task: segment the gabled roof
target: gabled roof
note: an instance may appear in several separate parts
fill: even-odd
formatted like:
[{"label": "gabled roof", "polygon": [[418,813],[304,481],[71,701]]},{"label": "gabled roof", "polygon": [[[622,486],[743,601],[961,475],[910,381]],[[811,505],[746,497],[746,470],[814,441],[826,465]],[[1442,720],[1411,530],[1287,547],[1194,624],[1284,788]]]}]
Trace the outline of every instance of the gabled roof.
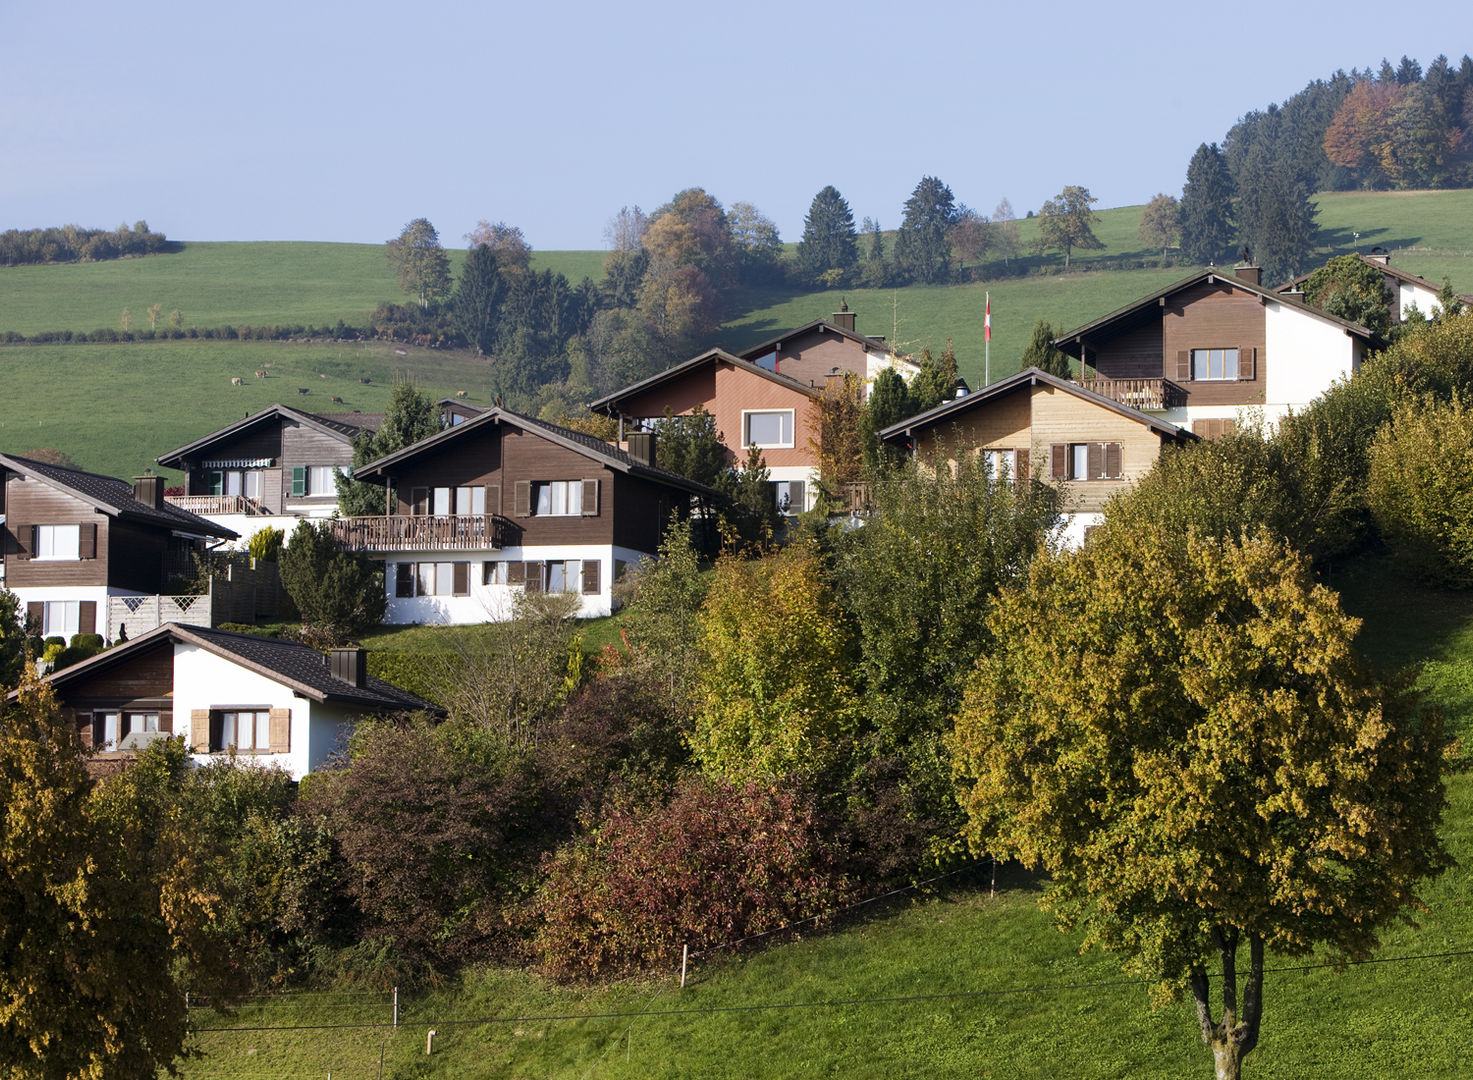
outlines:
[{"label": "gabled roof", "polygon": [[117,665],[161,642],[191,644],[269,678],[316,702],[350,705],[382,711],[415,710],[441,711],[439,707],[376,677],[366,674],[362,688],[332,675],[327,656],[302,643],[172,623],[167,623],[48,676],[45,681],[57,686]]},{"label": "gabled roof", "polygon": [[[1415,275],[1392,265],[1389,261],[1383,262],[1378,258],[1366,255],[1359,252],[1354,252],[1355,257],[1393,279],[1430,290],[1434,293],[1439,293],[1442,287],[1428,281],[1420,275]],[[1295,278],[1279,287],[1278,292],[1282,294],[1287,291],[1301,288],[1315,271],[1311,271]],[[1460,299],[1466,304],[1473,305],[1473,295],[1465,294],[1458,294]]]},{"label": "gabled roof", "polygon": [[156,462],[164,467],[183,468],[183,457],[199,452],[212,444],[232,437],[249,428],[268,420],[283,417],[293,419],[347,444],[362,429],[374,430],[383,418],[376,414],[315,414],[302,411],[277,403],[263,410],[158,457]]},{"label": "gabled roof", "polygon": [[0,465],[45,483],[88,504],[108,516],[197,535],[234,539],[239,535],[228,528],[167,503],[158,508],[135,499],[133,485],[121,479],[0,453]]},{"label": "gabled roof", "polygon": [[842,327],[825,319],[820,319],[787,331],[782,334],[742,351],[738,355],[743,359],[752,359],[777,349],[785,342],[812,332],[835,334],[859,344],[867,350],[874,349],[883,351],[888,355],[910,362],[900,353],[887,344],[883,337],[870,337]]},{"label": "gabled roof", "polygon": [[879,434],[886,441],[899,436],[908,436],[917,430],[942,423],[1021,387],[1043,383],[1100,406],[1173,439],[1188,439],[1194,437],[1181,428],[1034,367],[1030,368],[959,398],[953,399],[917,415],[883,429]]},{"label": "gabled roof", "polygon": [[1054,345],[1077,359],[1078,339],[1094,336],[1113,336],[1159,316],[1159,310],[1165,300],[1174,294],[1202,284],[1221,284],[1302,312],[1309,316],[1337,326],[1369,343],[1379,342],[1378,336],[1364,326],[1329,314],[1292,297],[1253,284],[1228,271],[1210,268],[1194,274],[1055,338]]},{"label": "gabled roof", "polygon": [[394,467],[420,454],[440,447],[454,440],[462,439],[488,425],[506,424],[546,439],[611,469],[669,485],[701,496],[716,496],[714,490],[667,470],[644,464],[631,457],[626,451],[594,436],[526,416],[501,407],[494,407],[470,419],[377,460],[355,468],[354,479],[375,482],[391,476]]},{"label": "gabled roof", "polygon": [[619,402],[667,382],[672,381],[704,366],[719,363],[726,363],[739,370],[753,374],[813,398],[821,397],[822,391],[791,378],[759,366],[750,361],[721,349],[715,348],[590,403],[589,410],[611,412]]}]

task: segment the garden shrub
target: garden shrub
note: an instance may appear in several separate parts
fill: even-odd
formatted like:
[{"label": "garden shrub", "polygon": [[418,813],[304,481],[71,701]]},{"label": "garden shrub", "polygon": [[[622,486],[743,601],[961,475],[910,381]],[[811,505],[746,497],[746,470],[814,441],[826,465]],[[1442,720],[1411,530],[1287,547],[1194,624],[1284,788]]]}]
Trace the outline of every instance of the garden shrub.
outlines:
[{"label": "garden shrub", "polygon": [[683,946],[705,951],[814,916],[849,899],[850,888],[829,835],[831,826],[793,785],[748,783],[742,786],[690,776],[678,784],[667,800],[618,799],[597,826],[543,861],[545,880],[534,903],[539,924],[534,948],[547,973],[561,978],[608,977],[644,970],[671,969],[680,961]]},{"label": "garden shrub", "polygon": [[371,651],[367,653],[368,673],[435,704],[444,705],[446,677],[454,677],[453,660],[444,655],[419,652]]}]

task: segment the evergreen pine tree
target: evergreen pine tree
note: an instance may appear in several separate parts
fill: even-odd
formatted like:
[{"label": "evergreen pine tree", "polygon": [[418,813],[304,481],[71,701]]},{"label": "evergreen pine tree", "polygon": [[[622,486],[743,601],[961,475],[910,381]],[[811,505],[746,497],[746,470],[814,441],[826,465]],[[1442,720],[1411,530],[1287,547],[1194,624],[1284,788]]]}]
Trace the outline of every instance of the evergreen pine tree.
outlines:
[{"label": "evergreen pine tree", "polygon": [[1216,144],[1203,143],[1196,151],[1189,165],[1182,198],[1179,205],[1181,246],[1184,256],[1203,265],[1214,262],[1230,253],[1233,243],[1232,201],[1233,187],[1223,154]]},{"label": "evergreen pine tree", "polygon": [[815,195],[805,220],[804,230],[797,249],[797,264],[800,274],[807,279],[816,279],[829,270],[845,270],[853,266],[857,259],[857,237],[852,212],[847,202],[836,188],[829,184]]}]

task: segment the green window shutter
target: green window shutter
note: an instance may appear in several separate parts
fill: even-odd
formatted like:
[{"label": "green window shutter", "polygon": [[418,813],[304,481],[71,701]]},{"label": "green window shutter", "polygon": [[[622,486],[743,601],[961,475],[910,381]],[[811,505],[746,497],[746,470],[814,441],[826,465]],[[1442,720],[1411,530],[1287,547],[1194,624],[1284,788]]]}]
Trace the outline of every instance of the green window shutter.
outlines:
[{"label": "green window shutter", "polygon": [[295,497],[307,495],[307,466],[292,466],[291,495]]}]

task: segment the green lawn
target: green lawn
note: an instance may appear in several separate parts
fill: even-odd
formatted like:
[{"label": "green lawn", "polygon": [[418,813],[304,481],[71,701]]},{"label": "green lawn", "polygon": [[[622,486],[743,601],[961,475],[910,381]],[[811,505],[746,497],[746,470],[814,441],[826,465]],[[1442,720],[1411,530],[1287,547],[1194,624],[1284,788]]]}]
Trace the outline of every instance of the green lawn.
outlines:
[{"label": "green lawn", "polygon": [[[198,1036],[203,1058],[184,1067],[185,1077],[376,1076],[382,1051],[385,1077],[627,1078],[871,1076],[929,1078],[1078,1078],[1163,1080],[1210,1075],[1210,1061],[1185,1002],[1151,1011],[1146,988],[1123,977],[1114,957],[1079,953],[1077,935],[1059,933],[1037,908],[1034,884],[1016,872],[1003,872],[995,898],[980,881],[957,883],[936,894],[888,899],[833,930],[741,958],[698,962],[684,991],[674,975],[598,988],[555,986],[519,970],[476,970],[449,985],[401,995],[400,1028],[389,1028],[387,995],[300,994],[268,999],[226,1021],[200,1013],[201,1027],[230,1026]],[[1246,1075],[1261,1078],[1404,1076],[1454,1080],[1473,1071],[1473,1048],[1464,1031],[1473,996],[1473,775],[1452,775],[1444,836],[1460,865],[1429,886],[1419,928],[1400,927],[1388,934],[1378,962],[1335,971],[1270,956],[1262,1044],[1248,1060]],[[1393,561],[1375,556],[1349,562],[1333,574],[1348,609],[1366,620],[1361,643],[1370,656],[1387,665],[1426,661],[1423,685],[1466,739],[1473,726],[1473,599],[1400,578]],[[437,1030],[434,1056],[423,1053],[429,1028]]]}]

